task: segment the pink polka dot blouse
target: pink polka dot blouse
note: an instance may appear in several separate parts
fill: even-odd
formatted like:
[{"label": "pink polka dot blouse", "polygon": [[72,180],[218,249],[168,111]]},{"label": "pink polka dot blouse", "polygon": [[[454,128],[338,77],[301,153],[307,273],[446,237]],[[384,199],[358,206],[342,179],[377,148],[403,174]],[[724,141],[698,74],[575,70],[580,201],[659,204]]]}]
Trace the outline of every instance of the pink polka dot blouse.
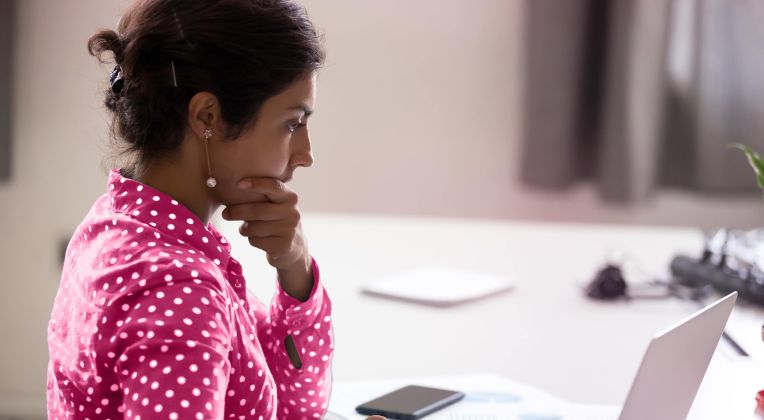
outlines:
[{"label": "pink polka dot blouse", "polygon": [[[61,279],[48,326],[49,363],[47,385],[47,403],[49,419],[316,419],[326,411],[331,385],[330,363],[333,350],[331,303],[320,281],[317,265],[313,260],[314,286],[305,303],[290,296],[279,287],[268,308],[246,289],[240,263],[230,256],[230,244],[210,223],[205,226],[191,211],[168,196],[144,184],[122,176],[118,168],[110,170],[106,193],[99,198],[74,233],[67,249]],[[286,351],[284,339],[291,334],[302,363],[295,368]]]}]

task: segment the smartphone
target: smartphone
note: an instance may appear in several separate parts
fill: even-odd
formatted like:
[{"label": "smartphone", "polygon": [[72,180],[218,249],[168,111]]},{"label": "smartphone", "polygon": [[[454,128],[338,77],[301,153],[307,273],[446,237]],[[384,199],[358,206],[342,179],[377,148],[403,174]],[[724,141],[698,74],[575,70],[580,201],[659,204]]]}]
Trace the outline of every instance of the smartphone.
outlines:
[{"label": "smartphone", "polygon": [[390,419],[415,420],[439,410],[464,398],[465,394],[460,392],[426,387],[422,386],[410,385],[391,392],[356,407],[358,413],[366,415],[380,415]]}]

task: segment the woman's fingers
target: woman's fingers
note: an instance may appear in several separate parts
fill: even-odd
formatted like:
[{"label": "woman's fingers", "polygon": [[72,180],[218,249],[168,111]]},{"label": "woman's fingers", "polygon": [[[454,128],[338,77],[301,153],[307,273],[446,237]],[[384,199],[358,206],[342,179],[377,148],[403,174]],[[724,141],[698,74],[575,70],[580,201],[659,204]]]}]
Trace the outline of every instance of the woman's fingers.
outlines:
[{"label": "woman's fingers", "polygon": [[255,220],[261,220],[265,221],[272,220],[280,220],[283,216],[286,209],[290,208],[280,204],[269,202],[250,202],[226,206],[222,214],[223,219],[228,220],[238,220],[242,221]]},{"label": "woman's fingers", "polygon": [[294,236],[297,224],[290,221],[281,221],[265,221],[243,222],[239,227],[239,233],[243,236],[251,238],[283,237],[285,238]]},{"label": "woman's fingers", "polygon": [[283,255],[287,254],[292,250],[293,244],[292,238],[285,240],[284,238],[276,237],[259,238],[255,237],[249,237],[248,242],[253,246],[265,252],[270,260],[276,261],[280,259]]},{"label": "woman's fingers", "polygon": [[297,195],[284,183],[276,178],[268,177],[249,177],[241,180],[238,184],[239,189],[250,194],[264,194],[271,201],[281,203],[297,203]]},{"label": "woman's fingers", "polygon": [[[242,184],[242,190],[253,196],[253,201],[229,205],[223,210],[223,219],[228,220],[236,220],[244,222],[239,226],[239,233],[247,238],[251,245],[266,252],[269,263],[277,269],[286,269],[294,266],[295,261],[307,258],[308,252],[300,225],[301,217],[297,206],[298,200],[297,194],[279,180],[254,177],[245,180]],[[262,194],[266,195],[268,200],[262,200]]]}]

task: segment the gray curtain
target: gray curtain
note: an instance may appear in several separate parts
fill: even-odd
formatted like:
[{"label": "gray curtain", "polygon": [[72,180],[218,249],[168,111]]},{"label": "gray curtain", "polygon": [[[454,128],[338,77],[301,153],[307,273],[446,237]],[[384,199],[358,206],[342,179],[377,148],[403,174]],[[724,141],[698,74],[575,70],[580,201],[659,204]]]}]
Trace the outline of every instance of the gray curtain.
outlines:
[{"label": "gray curtain", "polygon": [[605,200],[628,203],[646,199],[658,188],[664,186],[700,192],[759,194],[753,175],[741,153],[726,146],[736,141],[764,151],[764,2],[760,0],[528,0],[525,39],[525,130],[521,178],[526,184],[559,190],[583,181],[594,181]]},{"label": "gray curtain", "polygon": [[11,131],[12,111],[11,107],[12,101],[12,82],[13,58],[14,52],[13,45],[15,25],[14,20],[16,7],[15,0],[0,0],[0,184],[9,181],[11,174]]}]

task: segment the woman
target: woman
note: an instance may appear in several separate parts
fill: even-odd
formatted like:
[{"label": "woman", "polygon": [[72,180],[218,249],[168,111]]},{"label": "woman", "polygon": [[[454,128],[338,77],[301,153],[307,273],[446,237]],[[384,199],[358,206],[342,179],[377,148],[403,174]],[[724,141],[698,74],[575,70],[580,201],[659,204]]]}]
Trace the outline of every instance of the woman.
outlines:
[{"label": "woman", "polygon": [[[89,52],[100,60],[105,52],[112,54],[116,65],[110,75],[105,104],[113,115],[112,130],[128,163],[109,172],[106,193],[98,198],[71,238],[48,329],[49,354],[47,397],[49,418],[114,419],[206,419],[210,418],[317,419],[326,411],[331,385],[330,365],[333,346],[331,304],[303,236],[295,192],[286,185],[297,168],[313,164],[307,121],[315,105],[316,74],[325,56],[305,9],[289,0],[138,0],[125,12],[116,31],[100,30],[88,40]],[[277,292],[268,308],[246,289],[240,263],[230,256],[230,244],[208,221],[222,205],[224,219],[242,222],[239,230],[253,246],[266,252],[269,263],[278,270]]]}]

